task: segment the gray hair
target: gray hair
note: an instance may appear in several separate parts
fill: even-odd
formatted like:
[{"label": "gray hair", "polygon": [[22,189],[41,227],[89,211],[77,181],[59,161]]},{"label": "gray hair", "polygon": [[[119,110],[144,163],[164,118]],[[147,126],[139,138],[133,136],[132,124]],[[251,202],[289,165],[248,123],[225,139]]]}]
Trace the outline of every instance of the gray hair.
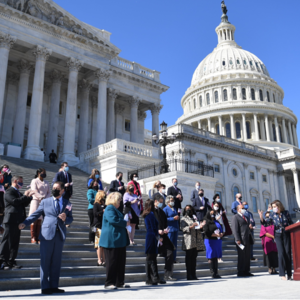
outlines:
[{"label": "gray hair", "polygon": [[19,179],[23,179],[23,177],[22,176],[18,176],[16,175],[12,177],[11,182],[12,183],[17,180],[18,182]]},{"label": "gray hair", "polygon": [[171,195],[168,195],[166,198],[165,202],[167,203],[165,204],[169,204],[169,202],[173,199],[175,198]]}]

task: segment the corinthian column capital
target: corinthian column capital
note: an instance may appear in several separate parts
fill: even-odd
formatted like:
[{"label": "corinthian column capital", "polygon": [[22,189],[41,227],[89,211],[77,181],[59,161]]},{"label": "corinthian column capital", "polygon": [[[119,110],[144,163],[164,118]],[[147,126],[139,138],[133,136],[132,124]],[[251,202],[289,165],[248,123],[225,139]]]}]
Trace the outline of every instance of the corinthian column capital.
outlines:
[{"label": "corinthian column capital", "polygon": [[74,71],[78,72],[83,65],[83,62],[77,59],[73,58],[69,58],[69,60],[67,62],[67,66],[69,69],[69,71]]},{"label": "corinthian column capital", "polygon": [[37,60],[41,60],[45,61],[48,60],[49,56],[52,54],[52,50],[41,46],[40,45],[36,46],[36,47],[33,52],[33,55],[37,57],[36,58]]},{"label": "corinthian column capital", "polygon": [[17,38],[8,34],[4,34],[2,35],[1,33],[0,38],[0,48],[5,48],[9,50],[10,50],[12,46],[13,46],[17,39]]},{"label": "corinthian column capital", "polygon": [[108,91],[108,100],[111,101],[115,101],[118,96],[119,92],[116,90],[112,88],[109,88]]},{"label": "corinthian column capital", "polygon": [[131,96],[133,97],[129,97],[131,98],[126,101],[131,105],[131,107],[137,108],[139,104],[141,101],[141,99],[137,96]]},{"label": "corinthian column capital", "polygon": [[92,86],[91,82],[85,79],[82,79],[79,83],[79,85],[80,89],[85,90],[91,91],[89,90],[93,87]]},{"label": "corinthian column capital", "polygon": [[18,70],[19,68],[20,74],[26,74],[30,75],[31,71],[33,70],[33,66],[32,63],[31,63],[24,59],[21,59],[18,64],[17,66]]},{"label": "corinthian column capital", "polygon": [[147,115],[147,113],[143,111],[138,111],[138,120],[143,121],[146,119]]},{"label": "corinthian column capital", "polygon": [[61,72],[55,69],[51,72],[50,76],[50,80],[51,79],[53,83],[61,83],[62,79],[63,81],[64,76]]},{"label": "corinthian column capital", "polygon": [[116,108],[116,113],[120,115],[124,112],[125,108],[125,106],[120,104],[116,104],[115,110]]},{"label": "corinthian column capital", "polygon": [[154,105],[150,105],[152,106],[150,107],[152,115],[155,114],[159,114],[161,110],[163,107],[163,105],[152,104]]},{"label": "corinthian column capital", "polygon": [[108,81],[111,74],[112,73],[108,70],[106,70],[101,68],[94,72],[95,77],[99,79],[99,81],[106,81],[106,82]]}]

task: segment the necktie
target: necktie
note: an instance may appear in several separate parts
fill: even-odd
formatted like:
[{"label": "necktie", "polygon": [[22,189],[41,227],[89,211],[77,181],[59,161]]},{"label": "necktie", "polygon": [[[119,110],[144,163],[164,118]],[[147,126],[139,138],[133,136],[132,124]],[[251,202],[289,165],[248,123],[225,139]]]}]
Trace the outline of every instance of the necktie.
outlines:
[{"label": "necktie", "polygon": [[59,199],[56,199],[55,202],[55,207],[57,215],[59,215],[60,214],[60,210]]},{"label": "necktie", "polygon": [[244,215],[242,216],[245,221],[247,222],[247,220]]},{"label": "necktie", "polygon": [[120,180],[119,182],[119,186],[122,186]]}]

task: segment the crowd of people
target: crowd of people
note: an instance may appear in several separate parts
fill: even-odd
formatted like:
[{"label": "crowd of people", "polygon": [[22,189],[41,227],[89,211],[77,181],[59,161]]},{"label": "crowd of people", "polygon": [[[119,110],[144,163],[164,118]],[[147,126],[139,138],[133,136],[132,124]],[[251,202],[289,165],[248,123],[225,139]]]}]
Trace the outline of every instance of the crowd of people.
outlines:
[{"label": "crowd of people", "polygon": [[[166,192],[166,185],[157,180],[149,193],[149,199],[143,200],[137,173],[132,174],[128,183],[124,185],[122,172],[118,172],[108,189],[103,187],[99,170],[93,169],[87,181],[87,213],[89,220],[88,240],[96,248],[97,266],[106,267],[105,289],[130,288],[125,282],[126,246],[136,246],[135,235],[143,218],[146,231],[145,250],[145,263],[146,285],[155,285],[177,280],[173,274],[174,264],[178,264],[177,250],[181,248],[185,252],[186,280],[197,280],[197,260],[198,252],[205,251],[212,278],[220,278],[218,264],[222,262],[222,242],[225,236],[233,235],[238,255],[237,276],[242,277],[254,276],[250,271],[250,261],[257,261],[253,252],[255,221],[247,202],[243,201],[241,193],[236,194],[236,199],[232,204],[231,211],[233,215],[230,226],[226,210],[223,206],[219,194],[215,194],[212,200],[205,197],[205,191],[197,181],[191,194],[190,203],[182,207],[183,196],[177,179],[173,177],[171,185]],[[73,222],[71,198],[73,194],[73,183],[67,162],[63,162],[51,183],[45,180],[47,174],[45,169],[39,168],[31,182],[30,188],[23,193],[19,192],[23,185],[23,177],[12,175],[8,165],[1,166],[0,176],[0,229],[3,234],[0,246],[0,270],[6,270],[22,268],[16,262],[20,239],[20,231],[30,224],[31,243],[40,244],[41,262],[41,288],[43,294],[63,293],[64,289],[58,289],[63,246],[66,238],[66,227]],[[264,256],[264,263],[270,274],[278,274],[276,270],[279,266],[279,275],[284,280],[292,280],[291,243],[290,235],[284,228],[293,223],[289,213],[279,200],[275,200],[268,208],[266,212],[258,211],[261,225],[260,235]],[[157,263],[157,255],[165,259],[163,278],[160,278]],[[182,230],[182,244],[178,246],[178,235]],[[25,208],[30,205],[28,218]]]}]

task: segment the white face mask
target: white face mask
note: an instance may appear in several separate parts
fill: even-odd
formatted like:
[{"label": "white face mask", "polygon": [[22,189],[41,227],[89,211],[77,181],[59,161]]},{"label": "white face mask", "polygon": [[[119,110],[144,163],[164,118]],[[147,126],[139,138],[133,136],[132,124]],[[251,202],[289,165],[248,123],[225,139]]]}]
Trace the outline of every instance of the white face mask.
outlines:
[{"label": "white face mask", "polygon": [[246,211],[245,209],[241,209],[241,211],[240,211],[242,215],[244,215]]},{"label": "white face mask", "polygon": [[276,207],[277,208],[273,208],[273,212],[277,213],[278,212],[278,208]]},{"label": "white face mask", "polygon": [[136,181],[138,180],[138,177],[134,177],[133,180]]},{"label": "white face mask", "polygon": [[170,202],[170,206],[174,207],[173,206],[176,204],[174,202]]},{"label": "white face mask", "polygon": [[166,190],[164,189],[162,189],[161,192],[163,194],[165,194]]},{"label": "white face mask", "polygon": [[215,206],[213,207],[216,212],[219,208],[218,206],[217,206]]},{"label": "white face mask", "polygon": [[219,198],[215,200],[218,202],[222,202],[221,201]]},{"label": "white face mask", "polygon": [[200,186],[198,185],[196,185],[196,189],[199,190],[200,188]]}]

